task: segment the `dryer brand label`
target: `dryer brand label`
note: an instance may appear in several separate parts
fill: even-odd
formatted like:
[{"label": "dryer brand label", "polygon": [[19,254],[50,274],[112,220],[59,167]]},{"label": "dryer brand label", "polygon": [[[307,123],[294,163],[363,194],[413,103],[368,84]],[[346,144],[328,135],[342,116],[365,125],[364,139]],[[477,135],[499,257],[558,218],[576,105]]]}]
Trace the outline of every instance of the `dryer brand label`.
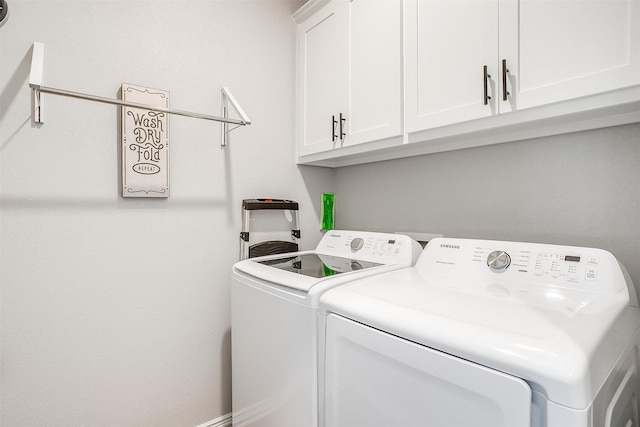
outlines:
[{"label": "dryer brand label", "polygon": [[442,243],[444,244],[440,244],[440,247],[444,248],[455,249],[460,249],[460,245],[450,244],[446,244]]}]

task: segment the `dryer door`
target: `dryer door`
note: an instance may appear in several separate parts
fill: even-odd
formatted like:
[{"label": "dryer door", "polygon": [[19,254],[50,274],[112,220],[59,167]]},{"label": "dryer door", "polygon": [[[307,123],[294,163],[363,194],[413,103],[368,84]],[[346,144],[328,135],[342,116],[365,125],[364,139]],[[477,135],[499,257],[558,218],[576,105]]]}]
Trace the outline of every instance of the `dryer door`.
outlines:
[{"label": "dryer door", "polygon": [[327,317],[326,333],[325,398],[324,422],[326,427],[389,427],[393,426],[412,427],[438,426],[455,427],[530,427],[531,391],[528,385],[522,380],[414,343],[332,314]]}]

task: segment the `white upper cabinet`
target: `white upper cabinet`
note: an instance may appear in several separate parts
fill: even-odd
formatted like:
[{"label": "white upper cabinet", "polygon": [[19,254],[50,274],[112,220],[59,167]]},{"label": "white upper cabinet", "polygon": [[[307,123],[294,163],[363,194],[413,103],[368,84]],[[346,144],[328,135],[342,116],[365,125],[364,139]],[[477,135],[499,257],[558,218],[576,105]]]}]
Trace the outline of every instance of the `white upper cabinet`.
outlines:
[{"label": "white upper cabinet", "polygon": [[508,70],[507,77],[508,105],[500,105],[500,110],[523,109],[615,90],[640,84],[640,2],[636,0],[558,0],[552,1],[530,0],[499,0],[500,17],[499,60],[506,60]]},{"label": "white upper cabinet", "polygon": [[494,83],[487,87],[487,105],[484,96],[484,67],[488,66],[487,71],[490,76],[486,80],[489,84],[495,72],[494,68],[498,55],[498,5],[496,1],[478,0],[453,1],[449,0],[433,1],[407,0],[405,4],[406,10],[406,125],[409,132],[416,130],[435,127],[488,116],[495,112],[494,104],[489,98],[495,89]]},{"label": "white upper cabinet", "polygon": [[599,94],[640,84],[640,13],[637,0],[406,0],[406,120],[408,132],[418,131],[523,109]]},{"label": "white upper cabinet", "polygon": [[401,141],[403,131],[402,126],[402,4],[400,0],[333,0],[298,25],[298,157],[321,153],[331,156],[332,151],[365,143],[396,137]]},{"label": "white upper cabinet", "polygon": [[526,139],[631,123],[640,122],[640,0],[310,0],[294,16],[298,25],[298,163],[334,167]]},{"label": "white upper cabinet", "polygon": [[339,127],[334,121],[339,120],[339,115],[342,110],[342,99],[346,91],[347,53],[347,15],[340,2],[332,2],[313,15],[299,26],[298,33],[299,54],[298,59],[298,98],[299,154],[309,154],[333,149],[338,140]]}]

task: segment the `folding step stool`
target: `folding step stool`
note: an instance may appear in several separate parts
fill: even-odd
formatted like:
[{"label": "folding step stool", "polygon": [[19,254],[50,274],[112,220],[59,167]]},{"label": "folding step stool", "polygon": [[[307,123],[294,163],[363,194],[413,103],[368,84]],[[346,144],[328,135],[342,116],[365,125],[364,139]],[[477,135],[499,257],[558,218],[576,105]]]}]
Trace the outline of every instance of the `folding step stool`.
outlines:
[{"label": "folding step stool", "polygon": [[[243,199],[243,219],[242,230],[240,233],[240,260],[261,256],[299,251],[299,241],[301,237],[301,233],[299,228],[298,203],[290,200],[265,198],[261,199]],[[289,210],[292,214],[293,225],[291,231],[291,241],[277,240],[271,240],[250,244],[250,232],[251,212],[262,210]]]}]

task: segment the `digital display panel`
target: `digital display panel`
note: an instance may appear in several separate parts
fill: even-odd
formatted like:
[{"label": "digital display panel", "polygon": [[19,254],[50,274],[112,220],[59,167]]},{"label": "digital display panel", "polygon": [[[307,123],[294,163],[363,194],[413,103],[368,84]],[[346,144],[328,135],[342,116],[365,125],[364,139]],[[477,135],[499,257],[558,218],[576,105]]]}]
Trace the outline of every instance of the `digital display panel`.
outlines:
[{"label": "digital display panel", "polygon": [[568,255],[564,257],[565,262],[566,261],[575,262],[580,262],[581,257],[579,256],[570,256]]}]

